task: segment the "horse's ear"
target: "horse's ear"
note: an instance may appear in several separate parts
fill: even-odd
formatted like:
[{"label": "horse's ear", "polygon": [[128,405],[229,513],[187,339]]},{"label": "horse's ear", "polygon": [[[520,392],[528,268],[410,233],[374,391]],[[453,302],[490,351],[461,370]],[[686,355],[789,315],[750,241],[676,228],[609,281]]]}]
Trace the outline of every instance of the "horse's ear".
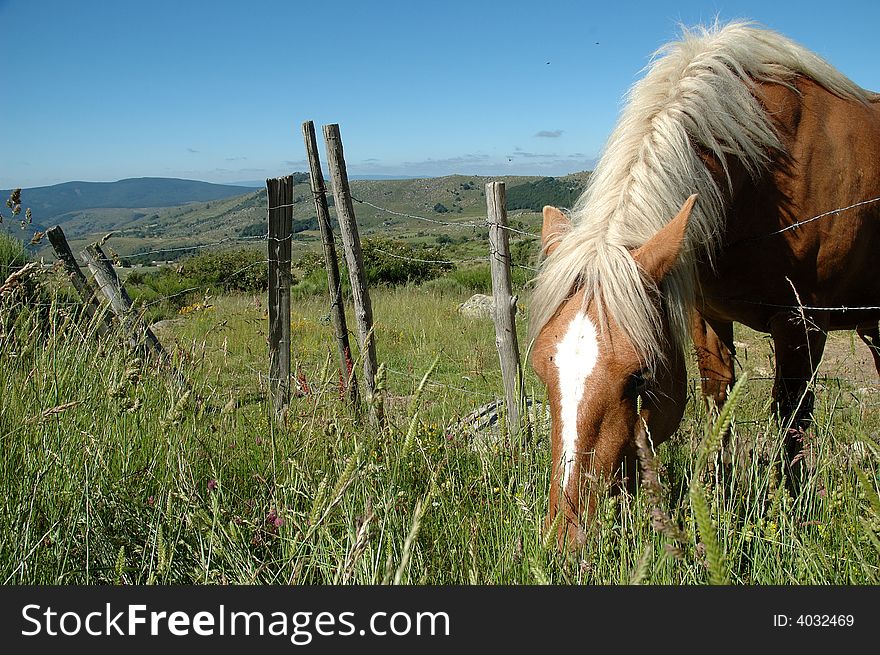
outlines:
[{"label": "horse's ear", "polygon": [[545,256],[549,256],[558,244],[559,238],[570,228],[571,222],[568,216],[557,208],[552,206],[543,206],[542,243],[542,251]]},{"label": "horse's ear", "polygon": [[689,218],[698,194],[693,194],[684,203],[677,215],[642,246],[632,252],[633,257],[641,267],[658,285],[672,269],[678,261],[684,241]]}]

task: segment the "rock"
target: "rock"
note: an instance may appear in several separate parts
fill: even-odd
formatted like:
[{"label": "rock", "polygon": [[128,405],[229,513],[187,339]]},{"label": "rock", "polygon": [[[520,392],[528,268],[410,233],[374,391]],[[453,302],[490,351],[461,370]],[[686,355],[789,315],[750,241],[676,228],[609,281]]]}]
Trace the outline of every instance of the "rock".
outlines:
[{"label": "rock", "polygon": [[[501,433],[500,414],[503,403],[499,398],[476,409],[466,416],[446,426],[445,431],[448,438],[463,437],[474,450],[480,451],[497,447],[506,444]],[[528,397],[525,401],[529,424],[533,438],[550,433],[551,427],[551,421],[549,408],[546,404]]]},{"label": "rock", "polygon": [[492,318],[494,314],[494,299],[490,296],[482,294],[474,294],[471,298],[458,306],[458,312],[464,316],[472,318]]},{"label": "rock", "polygon": [[155,322],[150,327],[151,330],[156,331],[172,330],[177,327],[184,325],[186,323],[185,319],[179,318],[173,319],[166,319]]}]

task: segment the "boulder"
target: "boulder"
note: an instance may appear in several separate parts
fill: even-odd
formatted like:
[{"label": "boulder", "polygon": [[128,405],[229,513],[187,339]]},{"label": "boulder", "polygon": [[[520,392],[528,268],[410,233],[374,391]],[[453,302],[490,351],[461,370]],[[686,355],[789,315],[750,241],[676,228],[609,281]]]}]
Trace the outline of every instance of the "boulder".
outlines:
[{"label": "boulder", "polygon": [[482,294],[475,294],[465,302],[458,306],[458,312],[464,316],[472,318],[493,318],[495,305],[493,297]]}]

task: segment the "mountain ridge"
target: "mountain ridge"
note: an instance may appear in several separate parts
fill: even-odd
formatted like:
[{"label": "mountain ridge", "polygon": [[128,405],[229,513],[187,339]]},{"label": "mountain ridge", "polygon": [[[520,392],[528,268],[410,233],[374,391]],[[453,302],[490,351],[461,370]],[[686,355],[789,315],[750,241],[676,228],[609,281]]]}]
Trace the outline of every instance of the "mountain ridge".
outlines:
[{"label": "mountain ridge", "polygon": [[[126,178],[112,182],[71,181],[47,186],[22,189],[22,205],[31,209],[35,217],[42,223],[52,224],[54,218],[71,212],[92,209],[130,209],[177,206],[191,202],[206,202],[243,194],[241,186],[223,185],[179,178],[140,177],[136,178]],[[0,190],[3,198],[8,197],[12,190]]]}]

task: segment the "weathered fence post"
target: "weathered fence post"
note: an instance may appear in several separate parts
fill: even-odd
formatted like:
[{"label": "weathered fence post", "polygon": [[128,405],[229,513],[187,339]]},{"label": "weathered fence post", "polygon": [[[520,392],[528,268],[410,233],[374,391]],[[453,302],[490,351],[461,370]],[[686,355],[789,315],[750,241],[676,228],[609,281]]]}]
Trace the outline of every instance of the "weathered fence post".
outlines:
[{"label": "weathered fence post", "polygon": [[270,391],[276,418],[282,418],[289,404],[291,371],[290,307],[292,207],[293,203],[293,175],[267,179],[268,223],[268,293],[270,376]]},{"label": "weathered fence post", "polygon": [[117,316],[133,347],[138,348],[144,348],[148,356],[155,357],[157,361],[162,361],[164,357],[164,352],[161,344],[152,331],[143,321],[138,319],[132,312],[132,302],[125,289],[121,284],[112,263],[98,244],[94,243],[82,250],[81,255],[88,265],[100,290],[107,298],[113,311]]},{"label": "weathered fence post", "polygon": [[324,137],[333,187],[336,210],[342,236],[357,321],[361,356],[363,360],[364,380],[373,421],[380,425],[384,423],[384,413],[380,400],[376,395],[377,360],[373,321],[372,307],[364,268],[359,236],[349,185],[339,127],[336,123],[323,126]]},{"label": "weathered fence post", "polygon": [[496,346],[498,350],[505,393],[505,402],[509,436],[513,439],[519,438],[524,429],[523,414],[523,383],[515,321],[517,297],[512,295],[509,238],[507,227],[506,196],[504,182],[491,182],[486,185],[486,198],[488,211],[490,264],[494,301],[494,318],[496,337]]},{"label": "weathered fence post", "polygon": [[82,299],[83,306],[89,318],[94,320],[98,314],[102,314],[102,320],[96,327],[99,334],[106,334],[111,328],[110,318],[106,312],[102,313],[96,298],[96,293],[93,286],[82,271],[71,250],[61,227],[57,225],[48,229],[46,234],[58,257],[62,263],[74,288]]},{"label": "weathered fence post", "polygon": [[342,296],[337,255],[327,201],[325,184],[321,167],[313,121],[306,121],[301,125],[310,167],[310,183],[322,240],[325,264],[327,273],[330,301],[330,313],[336,339],[339,361],[340,378],[345,386],[344,391],[348,399],[354,407],[358,407],[359,399],[356,375],[354,371]]}]

